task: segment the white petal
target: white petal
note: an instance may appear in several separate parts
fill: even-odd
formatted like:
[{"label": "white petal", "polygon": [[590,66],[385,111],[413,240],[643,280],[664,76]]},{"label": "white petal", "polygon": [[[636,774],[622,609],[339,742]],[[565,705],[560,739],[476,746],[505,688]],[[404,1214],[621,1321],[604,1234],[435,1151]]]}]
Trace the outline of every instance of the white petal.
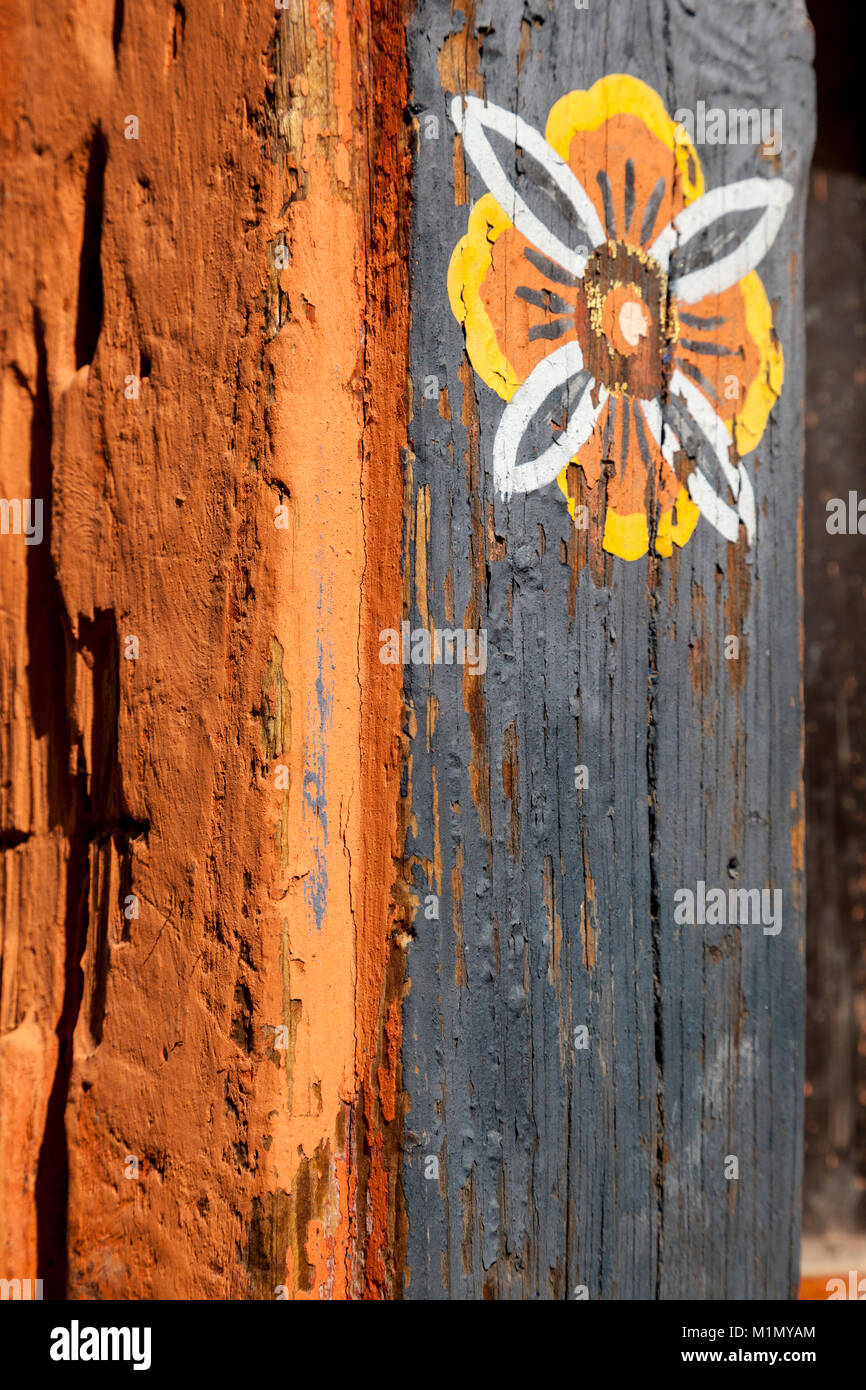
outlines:
[{"label": "white petal", "polygon": [[740,520],[737,512],[722,500],[712,487],[702,472],[696,469],[687,480],[688,490],[692,500],[698,508],[702,516],[728,541],[732,543],[737,542]]},{"label": "white petal", "polygon": [[686,481],[690,495],[703,515],[727,540],[734,542],[738,539],[740,523],[744,524],[748,543],[752,543],[757,528],[753,489],[744,465],[736,466],[730,462],[731,441],[726,426],[699,388],[678,369],[671,375],[670,394],[680,397],[693,421],[711,449],[737,503],[736,509],[726,503],[713,488],[700,467],[696,466]]},{"label": "white petal", "polygon": [[[701,471],[697,467],[687,480],[688,491],[703,516],[729,541],[735,542],[738,536],[740,520],[738,513],[720,498]],[[667,462],[673,467],[673,453],[681,444],[667,422],[662,426],[662,414],[658,401],[646,401],[641,403],[651,431]],[[664,445],[659,441],[663,429]]]},{"label": "white petal", "polygon": [[640,401],[644,416],[652,435],[664,458],[675,475],[674,454],[680,446],[677,437],[668,423],[663,421],[662,411],[658,399]]},{"label": "white petal", "polygon": [[738,468],[740,479],[740,487],[738,497],[738,511],[745,528],[748,541],[750,545],[756,533],[756,510],[754,492],[749,474],[743,461],[741,461]]},{"label": "white petal", "polygon": [[730,450],[731,440],[726,426],[702,391],[677,368],[672,374],[669,387],[671,395],[678,395],[684,402],[689,413],[715,454],[736,499],[739,491],[739,473],[737,467],[730,463]]},{"label": "white petal", "polygon": [[593,382],[589,379],[575,408],[570,409],[567,426],[556,440],[538,456],[521,464],[517,463],[518,450],[527,427],[551,393],[583,370],[583,359],[579,345],[573,341],[557,349],[537,365],[508,402],[498,427],[493,450],[494,478],[497,489],[506,499],[514,491],[529,492],[553,481],[592,433],[608,395],[604,387],[600,388],[599,404],[595,407],[590,394]]},{"label": "white petal", "polygon": [[[597,214],[588,196],[570,167],[535,129],[515,114],[499,106],[485,103],[476,96],[454,97],[451,107],[452,120],[462,138],[465,151],[488,188],[516,228],[544,254],[578,277],[583,275],[589,250],[605,240],[605,234]],[[529,207],[506,174],[485,132],[485,126],[510,140],[540,165],[567,198],[581,227],[575,228],[575,246],[568,246],[548,228]],[[590,244],[585,253],[577,249],[588,240]]]},{"label": "white petal", "polygon": [[650,248],[650,254],[666,270],[674,250],[682,254],[691,239],[708,230],[720,217],[733,213],[763,209],[757,221],[733,249],[708,265],[674,277],[670,285],[670,294],[685,303],[693,303],[712,293],[720,293],[729,288],[760,263],[774,242],[793,192],[791,185],[784,180],[753,178],[715,189],[697,199],[683,210],[657,237]]}]

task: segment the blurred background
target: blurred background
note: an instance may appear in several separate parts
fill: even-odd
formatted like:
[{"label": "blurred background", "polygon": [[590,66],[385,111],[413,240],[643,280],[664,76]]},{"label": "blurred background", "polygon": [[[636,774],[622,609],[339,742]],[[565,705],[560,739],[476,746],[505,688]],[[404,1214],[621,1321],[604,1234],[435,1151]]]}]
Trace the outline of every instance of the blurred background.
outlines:
[{"label": "blurred background", "polygon": [[806,288],[807,374],[804,544],[805,554],[805,639],[808,1021],[803,1266],[803,1297],[825,1298],[828,1276],[847,1278],[852,1269],[866,1282],[866,535],[832,535],[827,532],[827,501],[854,493],[866,502],[866,168],[861,47],[851,27],[858,13],[850,0],[807,0],[816,35],[818,129],[808,206]]}]

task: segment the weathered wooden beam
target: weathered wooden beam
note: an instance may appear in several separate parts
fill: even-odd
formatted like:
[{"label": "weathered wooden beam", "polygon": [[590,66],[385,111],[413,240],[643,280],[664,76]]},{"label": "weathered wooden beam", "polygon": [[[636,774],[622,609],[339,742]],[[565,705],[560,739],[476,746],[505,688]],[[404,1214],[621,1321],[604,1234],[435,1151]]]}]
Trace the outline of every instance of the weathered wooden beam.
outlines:
[{"label": "weathered wooden beam", "polygon": [[[408,1298],[788,1298],[796,1290],[802,1134],[803,919],[801,642],[802,206],[813,132],[809,29],[801,3],[574,5],[441,4],[420,0],[409,23],[410,88],[418,125],[413,184],[411,497],[407,512],[411,631],[462,628],[486,640],[486,665],[408,664],[407,683],[417,731],[412,742],[410,855],[418,904],[404,1018]],[[757,894],[758,921],[731,925],[729,889]],[[716,892],[724,906],[687,925],[685,893]]]},{"label": "weathered wooden beam", "polygon": [[[799,0],[575,5],[378,0],[281,0],[222,13],[202,0],[110,6],[71,0],[61,26],[38,9],[4,19],[4,89],[11,118],[0,232],[11,253],[2,318],[1,714],[0,1278],[43,1278],[48,1298],[637,1298],[789,1296],[796,1284],[802,1091],[803,915],[800,653],[801,254],[803,189],[812,138],[810,36]],[[26,546],[14,500],[42,500],[42,535]]]},{"label": "weathered wooden beam", "polygon": [[49,7],[4,16],[4,98],[11,118],[2,209],[4,246],[11,252],[3,307],[3,496],[45,500],[43,544],[0,535],[4,614],[1,633],[3,971],[0,998],[0,1277],[41,1278],[48,1298],[334,1298],[390,1292],[394,1238],[398,971],[390,964],[401,748],[402,673],[378,661],[382,613],[398,610],[406,372],[408,312],[404,220],[396,194],[406,183],[405,35],[396,3],[265,3],[222,11],[201,0],[96,7],[73,0],[60,21]]}]

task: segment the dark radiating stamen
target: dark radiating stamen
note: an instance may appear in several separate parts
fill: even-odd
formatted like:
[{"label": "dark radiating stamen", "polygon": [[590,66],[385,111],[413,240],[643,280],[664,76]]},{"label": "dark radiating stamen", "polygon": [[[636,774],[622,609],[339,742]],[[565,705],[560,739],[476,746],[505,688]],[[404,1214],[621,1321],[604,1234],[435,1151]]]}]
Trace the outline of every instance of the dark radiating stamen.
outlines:
[{"label": "dark radiating stamen", "polygon": [[720,316],[708,317],[688,313],[679,310],[678,315],[680,321],[688,326],[705,329],[718,328],[729,320],[725,317]]},{"label": "dark radiating stamen", "polygon": [[652,471],[652,457],[645,429],[642,409],[639,404],[635,402],[634,409],[634,416],[638,445],[642,461],[648,474]]},{"label": "dark radiating stamen", "polygon": [[515,291],[516,295],[534,306],[555,314],[566,314],[574,312],[574,304],[566,302],[553,292],[546,290],[538,291],[526,286],[519,286]]},{"label": "dark radiating stamen", "polygon": [[641,227],[641,243],[646,244],[649,240],[655,227],[655,223],[661,201],[665,191],[666,183],[665,178],[660,178],[657,182],[647,201]]},{"label": "dark radiating stamen", "polygon": [[529,341],[535,341],[541,339],[557,339],[574,327],[573,319],[569,317],[556,319],[543,324],[531,326],[529,330]]},{"label": "dark radiating stamen", "polygon": [[692,340],[680,339],[680,347],[685,350],[696,353],[720,357],[742,355],[742,348],[733,348],[712,342],[699,342]]},{"label": "dark radiating stamen", "polygon": [[531,264],[545,276],[556,283],[575,288],[580,283],[579,278],[573,275],[555,262],[532,247],[526,246],[524,250],[524,254]]},{"label": "dark radiating stamen", "polygon": [[611,185],[606,171],[600,169],[595,176],[602,194],[604,206],[606,229],[608,237],[612,240],[616,240],[616,226]]},{"label": "dark radiating stamen", "polygon": [[684,358],[677,359],[677,365],[687,376],[691,377],[712,400],[717,400],[717,393],[713,385],[700,370],[697,366],[693,364]]},{"label": "dark radiating stamen", "polygon": [[627,238],[633,214],[635,203],[634,168],[633,160],[629,158],[626,162],[625,169],[624,211],[625,223],[623,235]]},{"label": "dark radiating stamen", "polygon": [[621,447],[622,461],[622,469],[621,478],[624,483],[627,471],[630,439],[630,404],[627,398],[623,398],[623,417]]}]

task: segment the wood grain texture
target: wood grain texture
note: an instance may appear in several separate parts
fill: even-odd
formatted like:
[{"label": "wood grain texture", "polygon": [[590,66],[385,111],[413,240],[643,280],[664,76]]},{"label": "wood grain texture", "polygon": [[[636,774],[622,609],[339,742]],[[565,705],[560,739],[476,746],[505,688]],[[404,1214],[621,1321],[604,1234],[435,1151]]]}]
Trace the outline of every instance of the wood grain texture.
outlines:
[{"label": "wood grain texture", "polygon": [[[582,1286],[591,1298],[789,1298],[796,1290],[799,1243],[804,1009],[800,534],[803,370],[801,275],[804,188],[814,132],[810,29],[798,0],[724,5],[655,0],[640,5],[445,3],[420,0],[409,23],[410,95],[418,125],[413,179],[411,360],[414,401],[407,466],[407,618],[413,626],[485,628],[489,662],[483,679],[455,666],[407,666],[411,740],[406,856],[417,902],[404,1019],[403,1071],[408,1102],[403,1180],[408,1228],[404,1297],[439,1299],[566,1299]],[[455,92],[476,92],[542,130],[554,101],[611,73],[632,73],[658,92],[668,112],[707,105],[783,108],[784,141],[775,169],[750,145],[703,146],[699,151],[707,188],[777,172],[794,186],[794,197],[772,251],[759,267],[785,357],[785,386],[750,462],[757,500],[757,542],[729,544],[702,518],[690,541],[670,557],[622,561],[575,532],[556,484],[503,501],[492,488],[492,446],[504,402],[475,375],[444,289],[451,254],[484,187],[456,141],[447,110]],[[674,924],[674,892],[706,885],[783,890],[783,931]],[[726,635],[740,637],[739,661],[724,659]],[[421,904],[439,894],[439,920],[426,917]],[[574,1049],[574,1028],[588,1028],[589,1048]],[[739,1158],[739,1179],[725,1178],[726,1156]],[[575,766],[588,768],[588,787],[575,789]],[[423,396],[431,375],[440,387],[439,401]]]},{"label": "wood grain texture", "polygon": [[85,4],[3,7],[4,292],[0,410],[3,496],[45,499],[44,543],[0,535],[0,851],[2,975],[0,985],[0,1278],[43,1278],[47,1299],[384,1297],[393,1275],[400,950],[392,941],[391,891],[398,840],[402,675],[378,662],[378,629],[401,600],[400,548],[408,318],[404,217],[397,197],[405,182],[405,38],[398,4],[297,1],[222,8],[200,0]]},{"label": "wood grain texture", "polygon": [[[2,1277],[44,1277],[49,1298],[562,1298],[789,1297],[796,1287],[802,1106],[803,920],[800,500],[803,192],[813,132],[810,38],[800,0],[601,3],[421,0],[407,18],[398,0],[292,0],[218,13],[202,0],[74,3],[63,14],[10,5],[3,17],[6,290],[0,408],[4,496],[45,498],[44,544],[0,536],[0,830],[3,958],[0,985]],[[761,275],[785,358],[785,387],[749,460],[759,510],[755,544],[727,543],[705,520],[673,555],[625,561],[602,549],[605,492],[574,480],[593,515],[580,533],[556,484],[503,501],[493,490],[492,449],[504,402],[479,379],[445,289],[450,260],[483,187],[449,120],[452,95],[483,96],[542,130],[553,102],[614,72],[640,78],[671,111],[699,102],[784,110],[784,147],[774,163],[750,145],[701,148],[707,187],[783,174],[795,195]],[[784,929],[677,926],[673,894],[698,883],[782,891]],[[486,633],[487,670],[383,664],[380,633],[401,625]],[[408,142],[414,142],[410,241]]]}]

